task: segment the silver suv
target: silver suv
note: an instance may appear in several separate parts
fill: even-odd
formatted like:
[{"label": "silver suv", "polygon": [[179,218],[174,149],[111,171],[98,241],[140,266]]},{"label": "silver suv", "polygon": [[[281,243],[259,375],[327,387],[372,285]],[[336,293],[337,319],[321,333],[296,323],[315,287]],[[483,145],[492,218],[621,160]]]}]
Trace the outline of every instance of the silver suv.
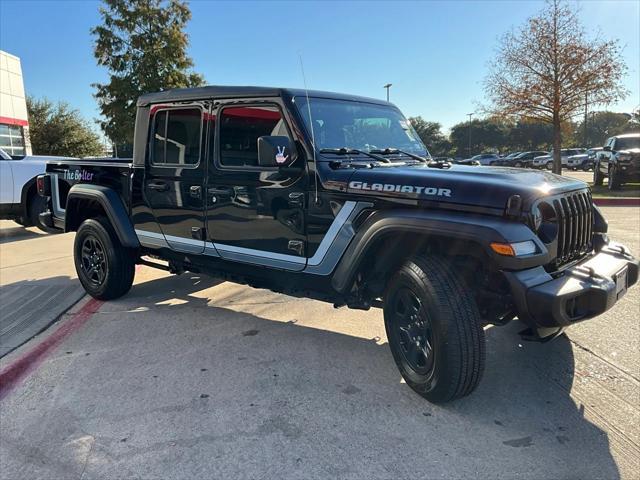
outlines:
[{"label": "silver suv", "polygon": [[[553,150],[549,154],[537,157],[533,159],[532,164],[533,168],[541,169],[545,168],[552,171],[553,165]],[[568,167],[568,158],[575,155],[579,155],[585,152],[587,150],[583,148],[575,148],[571,149],[561,149],[561,160],[563,167]]]}]

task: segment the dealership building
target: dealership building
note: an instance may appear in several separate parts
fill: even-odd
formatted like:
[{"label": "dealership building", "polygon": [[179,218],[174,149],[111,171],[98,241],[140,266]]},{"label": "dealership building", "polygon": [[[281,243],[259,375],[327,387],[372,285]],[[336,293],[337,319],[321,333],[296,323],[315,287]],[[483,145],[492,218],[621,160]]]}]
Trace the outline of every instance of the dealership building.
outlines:
[{"label": "dealership building", "polygon": [[28,118],[20,58],[0,50],[0,147],[9,154],[18,156],[31,155],[31,146],[29,142],[28,127]]}]

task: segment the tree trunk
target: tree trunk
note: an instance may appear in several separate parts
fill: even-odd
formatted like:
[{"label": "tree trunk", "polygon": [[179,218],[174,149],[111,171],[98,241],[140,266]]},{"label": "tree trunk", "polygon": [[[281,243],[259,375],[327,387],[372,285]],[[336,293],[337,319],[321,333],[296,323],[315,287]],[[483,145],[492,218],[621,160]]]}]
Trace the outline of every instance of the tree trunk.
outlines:
[{"label": "tree trunk", "polygon": [[561,124],[560,120],[559,115],[554,115],[553,122],[553,173],[560,175],[562,174],[561,149],[562,145],[562,137]]}]

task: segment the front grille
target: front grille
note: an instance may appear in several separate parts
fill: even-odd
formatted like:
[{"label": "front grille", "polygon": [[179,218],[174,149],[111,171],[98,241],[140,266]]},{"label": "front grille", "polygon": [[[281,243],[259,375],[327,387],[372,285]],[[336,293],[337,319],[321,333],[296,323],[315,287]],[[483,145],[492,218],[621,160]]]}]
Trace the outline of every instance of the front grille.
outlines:
[{"label": "front grille", "polygon": [[553,200],[558,226],[556,266],[564,264],[581,257],[592,249],[593,223],[594,219],[591,193],[587,190],[569,194]]}]

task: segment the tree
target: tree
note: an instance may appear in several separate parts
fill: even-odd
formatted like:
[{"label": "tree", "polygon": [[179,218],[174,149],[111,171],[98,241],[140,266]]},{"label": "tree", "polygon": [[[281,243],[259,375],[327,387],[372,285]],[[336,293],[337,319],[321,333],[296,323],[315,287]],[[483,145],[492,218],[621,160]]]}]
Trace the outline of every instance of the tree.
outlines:
[{"label": "tree", "polygon": [[587,118],[586,127],[586,133],[585,128],[584,120],[576,126],[575,138],[586,147],[602,146],[608,137],[639,130],[633,123],[631,114],[619,113],[607,111],[592,112]]},{"label": "tree", "polygon": [[105,84],[92,84],[96,89],[95,97],[98,101],[101,113],[105,120],[100,123],[105,134],[116,144],[131,144],[133,140],[137,98],[142,94],[174,88],[200,86],[204,81],[202,76],[191,71],[193,63],[186,53],[189,38],[183,30],[192,15],[186,3],[180,0],[103,0],[104,5],[100,9],[102,24],[92,29],[91,33],[95,36],[94,55],[99,65],[107,67],[110,73],[110,81]]},{"label": "tree", "polygon": [[[458,156],[468,156],[489,151],[498,151],[508,144],[509,129],[504,123],[495,119],[476,119],[469,123],[468,121],[459,123],[453,126],[450,133],[450,140]],[[471,135],[471,149],[469,152],[469,138]]]},{"label": "tree", "polygon": [[408,119],[416,132],[422,141],[427,147],[432,155],[437,156],[447,156],[451,148],[451,144],[446,137],[441,131],[441,124],[437,122],[433,122],[425,120],[420,116],[415,117],[411,117]]},{"label": "tree", "polygon": [[553,128],[549,123],[541,122],[535,119],[523,118],[517,121],[510,130],[509,138],[510,140],[510,147],[515,150],[524,151],[545,150],[550,148],[553,138]]},{"label": "tree", "polygon": [[69,156],[73,157],[92,156],[102,155],[104,149],[97,134],[91,128],[88,122],[82,118],[78,111],[69,107],[66,103],[60,102],[54,105],[49,99],[35,99],[31,97],[27,97],[26,101],[29,120],[29,136],[32,147],[34,153],[40,155]]},{"label": "tree", "polygon": [[621,55],[621,48],[617,40],[588,39],[575,11],[561,0],[548,0],[546,6],[539,14],[528,19],[527,24],[501,37],[496,60],[491,64],[489,73],[485,80],[485,89],[492,104],[492,110],[505,115],[525,116],[553,124],[554,173],[561,173],[562,122],[567,122],[584,110],[586,101],[591,105],[604,105],[625,97],[627,93],[620,82],[627,69]]}]

